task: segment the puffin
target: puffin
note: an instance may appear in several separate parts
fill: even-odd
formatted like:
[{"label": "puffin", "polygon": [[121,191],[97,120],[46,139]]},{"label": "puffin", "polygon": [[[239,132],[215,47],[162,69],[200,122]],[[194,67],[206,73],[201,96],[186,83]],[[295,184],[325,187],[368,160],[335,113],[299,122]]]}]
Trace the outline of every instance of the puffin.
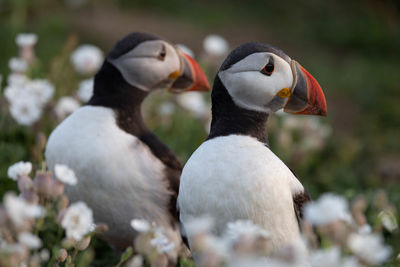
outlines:
[{"label": "puffin", "polygon": [[92,209],[95,223],[106,223],[109,229],[102,237],[114,248],[120,251],[131,245],[137,234],[130,225],[131,219],[140,219],[149,221],[163,228],[168,239],[176,245],[170,254],[173,258],[178,252],[181,241],[176,210],[176,202],[182,165],[175,154],[147,128],[141,113],[141,104],[151,92],[161,89],[168,89],[173,92],[196,91],[210,91],[210,86],[206,76],[196,61],[177,47],[155,35],[143,32],[134,32],[119,40],[106,57],[103,64],[94,79],[94,92],[87,104],[81,107],[60,123],[50,135],[46,146],[45,155],[49,170],[53,170],[56,164],[66,165],[74,171],[78,181],[77,185],[66,187],[66,194],[71,202],[83,201]]},{"label": "puffin", "polygon": [[[215,78],[211,95],[212,109],[212,121],[209,135],[191,156],[183,168],[177,202],[182,233],[191,247],[192,227],[188,225],[200,217],[207,217],[212,219],[214,223],[211,232],[216,235],[222,235],[228,223],[239,220],[249,220],[263,228],[270,234],[267,251],[272,254],[287,246],[298,244],[301,231],[300,226],[303,215],[302,210],[303,205],[312,199],[294,173],[269,148],[266,124],[269,116],[281,109],[288,113],[326,116],[327,110],[325,97],[321,88],[315,78],[298,63],[281,50],[271,45],[257,42],[249,42],[241,45],[232,51],[222,64]],[[196,261],[196,251],[191,251]]]}]

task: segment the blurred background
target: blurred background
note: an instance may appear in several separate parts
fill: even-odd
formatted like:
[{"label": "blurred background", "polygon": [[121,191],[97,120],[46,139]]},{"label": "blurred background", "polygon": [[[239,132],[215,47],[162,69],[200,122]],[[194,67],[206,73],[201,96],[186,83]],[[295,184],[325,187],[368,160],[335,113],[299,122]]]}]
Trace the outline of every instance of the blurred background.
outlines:
[{"label": "blurred background", "polygon": [[[0,199],[6,191],[16,189],[15,183],[6,177],[9,165],[21,160],[33,162],[37,168],[41,167],[44,140],[67,113],[84,102],[77,92],[82,82],[92,77],[94,73],[77,71],[71,56],[82,44],[96,45],[106,55],[116,41],[132,31],[149,31],[192,50],[195,57],[205,69],[211,83],[221,62],[230,50],[246,41],[261,41],[279,47],[308,70],[319,82],[326,96],[329,116],[322,118],[288,115],[280,113],[270,118],[268,125],[271,148],[297,175],[314,198],[327,191],[339,193],[351,199],[361,194],[372,202],[378,192],[384,192],[396,206],[400,203],[400,2],[394,0],[316,1],[228,1],[138,0],[134,1],[124,0],[107,1],[103,0],[0,0],[0,73],[2,77],[0,103]],[[210,120],[210,93],[177,96],[164,92],[157,92],[146,101],[144,109],[147,124],[184,162],[206,137]],[[38,38],[34,49],[35,59],[25,72],[32,79],[47,79],[54,87],[53,95],[43,108],[39,119],[23,125],[11,114],[10,102],[5,93],[10,82],[8,77],[19,68],[9,60],[22,54],[15,37],[21,33],[34,33]],[[68,105],[66,113],[54,112],[65,95],[76,100]],[[396,233],[387,233],[387,239],[397,252],[400,248],[398,229]]]}]

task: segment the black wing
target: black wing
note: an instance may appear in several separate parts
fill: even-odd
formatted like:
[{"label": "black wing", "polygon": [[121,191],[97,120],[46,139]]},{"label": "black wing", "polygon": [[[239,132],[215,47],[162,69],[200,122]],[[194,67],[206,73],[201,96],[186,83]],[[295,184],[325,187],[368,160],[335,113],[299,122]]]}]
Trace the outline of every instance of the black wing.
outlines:
[{"label": "black wing", "polygon": [[[295,214],[300,227],[301,227],[301,222],[303,219],[303,213],[304,205],[307,203],[312,201],[312,199],[309,193],[304,189],[304,191],[302,192],[300,192],[293,196],[293,199]],[[298,176],[289,168],[295,177],[298,179]]]},{"label": "black wing", "polygon": [[147,132],[138,138],[149,147],[154,155],[158,158],[164,163],[165,167],[165,179],[167,179],[169,185],[169,189],[174,193],[171,196],[169,205],[169,209],[173,223],[173,226],[179,219],[177,213],[176,205],[179,188],[180,177],[181,173],[183,167],[179,160],[173,152],[164,144],[151,132]]}]

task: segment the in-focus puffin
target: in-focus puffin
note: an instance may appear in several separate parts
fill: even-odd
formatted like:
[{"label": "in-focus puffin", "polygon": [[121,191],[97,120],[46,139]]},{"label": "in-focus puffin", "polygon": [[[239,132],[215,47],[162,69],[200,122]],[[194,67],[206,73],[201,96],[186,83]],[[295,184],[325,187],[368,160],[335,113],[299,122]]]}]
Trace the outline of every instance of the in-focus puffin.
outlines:
[{"label": "in-focus puffin", "polygon": [[316,80],[298,63],[293,60],[282,51],[268,44],[250,42],[242,45],[233,50],[221,66],[215,78],[212,93],[212,120],[210,133],[207,139],[192,155],[182,171],[178,200],[178,206],[182,232],[188,237],[189,245],[191,233],[186,231],[185,226],[189,221],[201,216],[209,216],[214,219],[214,234],[222,234],[228,222],[239,220],[251,220],[271,233],[270,251],[273,252],[280,247],[293,244],[299,236],[299,221],[302,216],[302,204],[310,200],[310,196],[290,169],[269,149],[266,128],[266,123],[269,115],[282,108],[287,112],[297,114],[326,115],[326,103],[324,95]]},{"label": "in-focus puffin", "polygon": [[67,195],[71,201],[83,200],[93,209],[95,221],[105,223],[110,227],[104,238],[115,247],[122,249],[132,244],[135,233],[129,223],[134,218],[147,220],[165,228],[167,237],[176,244],[180,244],[180,235],[176,225],[176,199],[179,186],[179,179],[182,167],[176,156],[146,127],[141,114],[141,104],[148,94],[155,90],[168,88],[173,91],[178,92],[193,90],[210,90],[208,80],[198,64],[193,59],[171,44],[152,34],[136,32],[125,37],[116,44],[105,60],[94,81],[94,95],[85,106],[81,107],[62,122],[50,135],[45,154],[50,171],[54,169],[55,164],[64,164],[73,169],[78,179],[78,185],[67,187]]}]

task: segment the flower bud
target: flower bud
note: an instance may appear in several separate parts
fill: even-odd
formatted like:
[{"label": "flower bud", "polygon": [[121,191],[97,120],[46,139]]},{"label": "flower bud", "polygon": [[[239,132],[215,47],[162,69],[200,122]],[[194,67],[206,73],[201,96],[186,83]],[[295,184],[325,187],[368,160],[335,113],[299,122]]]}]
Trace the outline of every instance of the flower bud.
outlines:
[{"label": "flower bud", "polygon": [[42,195],[47,196],[51,195],[52,180],[51,176],[47,173],[38,173],[33,181],[34,187],[37,193]]},{"label": "flower bud", "polygon": [[99,224],[97,224],[95,230],[95,231],[97,234],[101,234],[107,232],[109,229],[108,225],[103,223]]},{"label": "flower bud", "polygon": [[67,196],[66,195],[62,195],[59,200],[58,207],[59,210],[63,210],[67,208],[69,204],[69,200]]},{"label": "flower bud", "polygon": [[64,192],[64,183],[56,179],[51,179],[51,183],[50,190],[51,194],[53,197],[57,197],[61,196]]},{"label": "flower bud", "polygon": [[57,261],[62,262],[64,262],[68,256],[68,254],[66,250],[67,249],[60,249],[58,253]]},{"label": "flower bud", "polygon": [[21,197],[27,201],[33,204],[37,204],[39,202],[39,198],[35,191],[32,189],[30,190],[26,190],[21,193]]},{"label": "flower bud", "polygon": [[24,174],[25,175],[22,175],[18,176],[18,188],[20,192],[23,192],[32,188],[33,184],[33,183],[30,177]]},{"label": "flower bud", "polygon": [[81,251],[82,251],[86,249],[89,245],[91,240],[91,238],[92,237],[88,236],[86,237],[82,240],[78,242],[77,241],[76,248]]}]

